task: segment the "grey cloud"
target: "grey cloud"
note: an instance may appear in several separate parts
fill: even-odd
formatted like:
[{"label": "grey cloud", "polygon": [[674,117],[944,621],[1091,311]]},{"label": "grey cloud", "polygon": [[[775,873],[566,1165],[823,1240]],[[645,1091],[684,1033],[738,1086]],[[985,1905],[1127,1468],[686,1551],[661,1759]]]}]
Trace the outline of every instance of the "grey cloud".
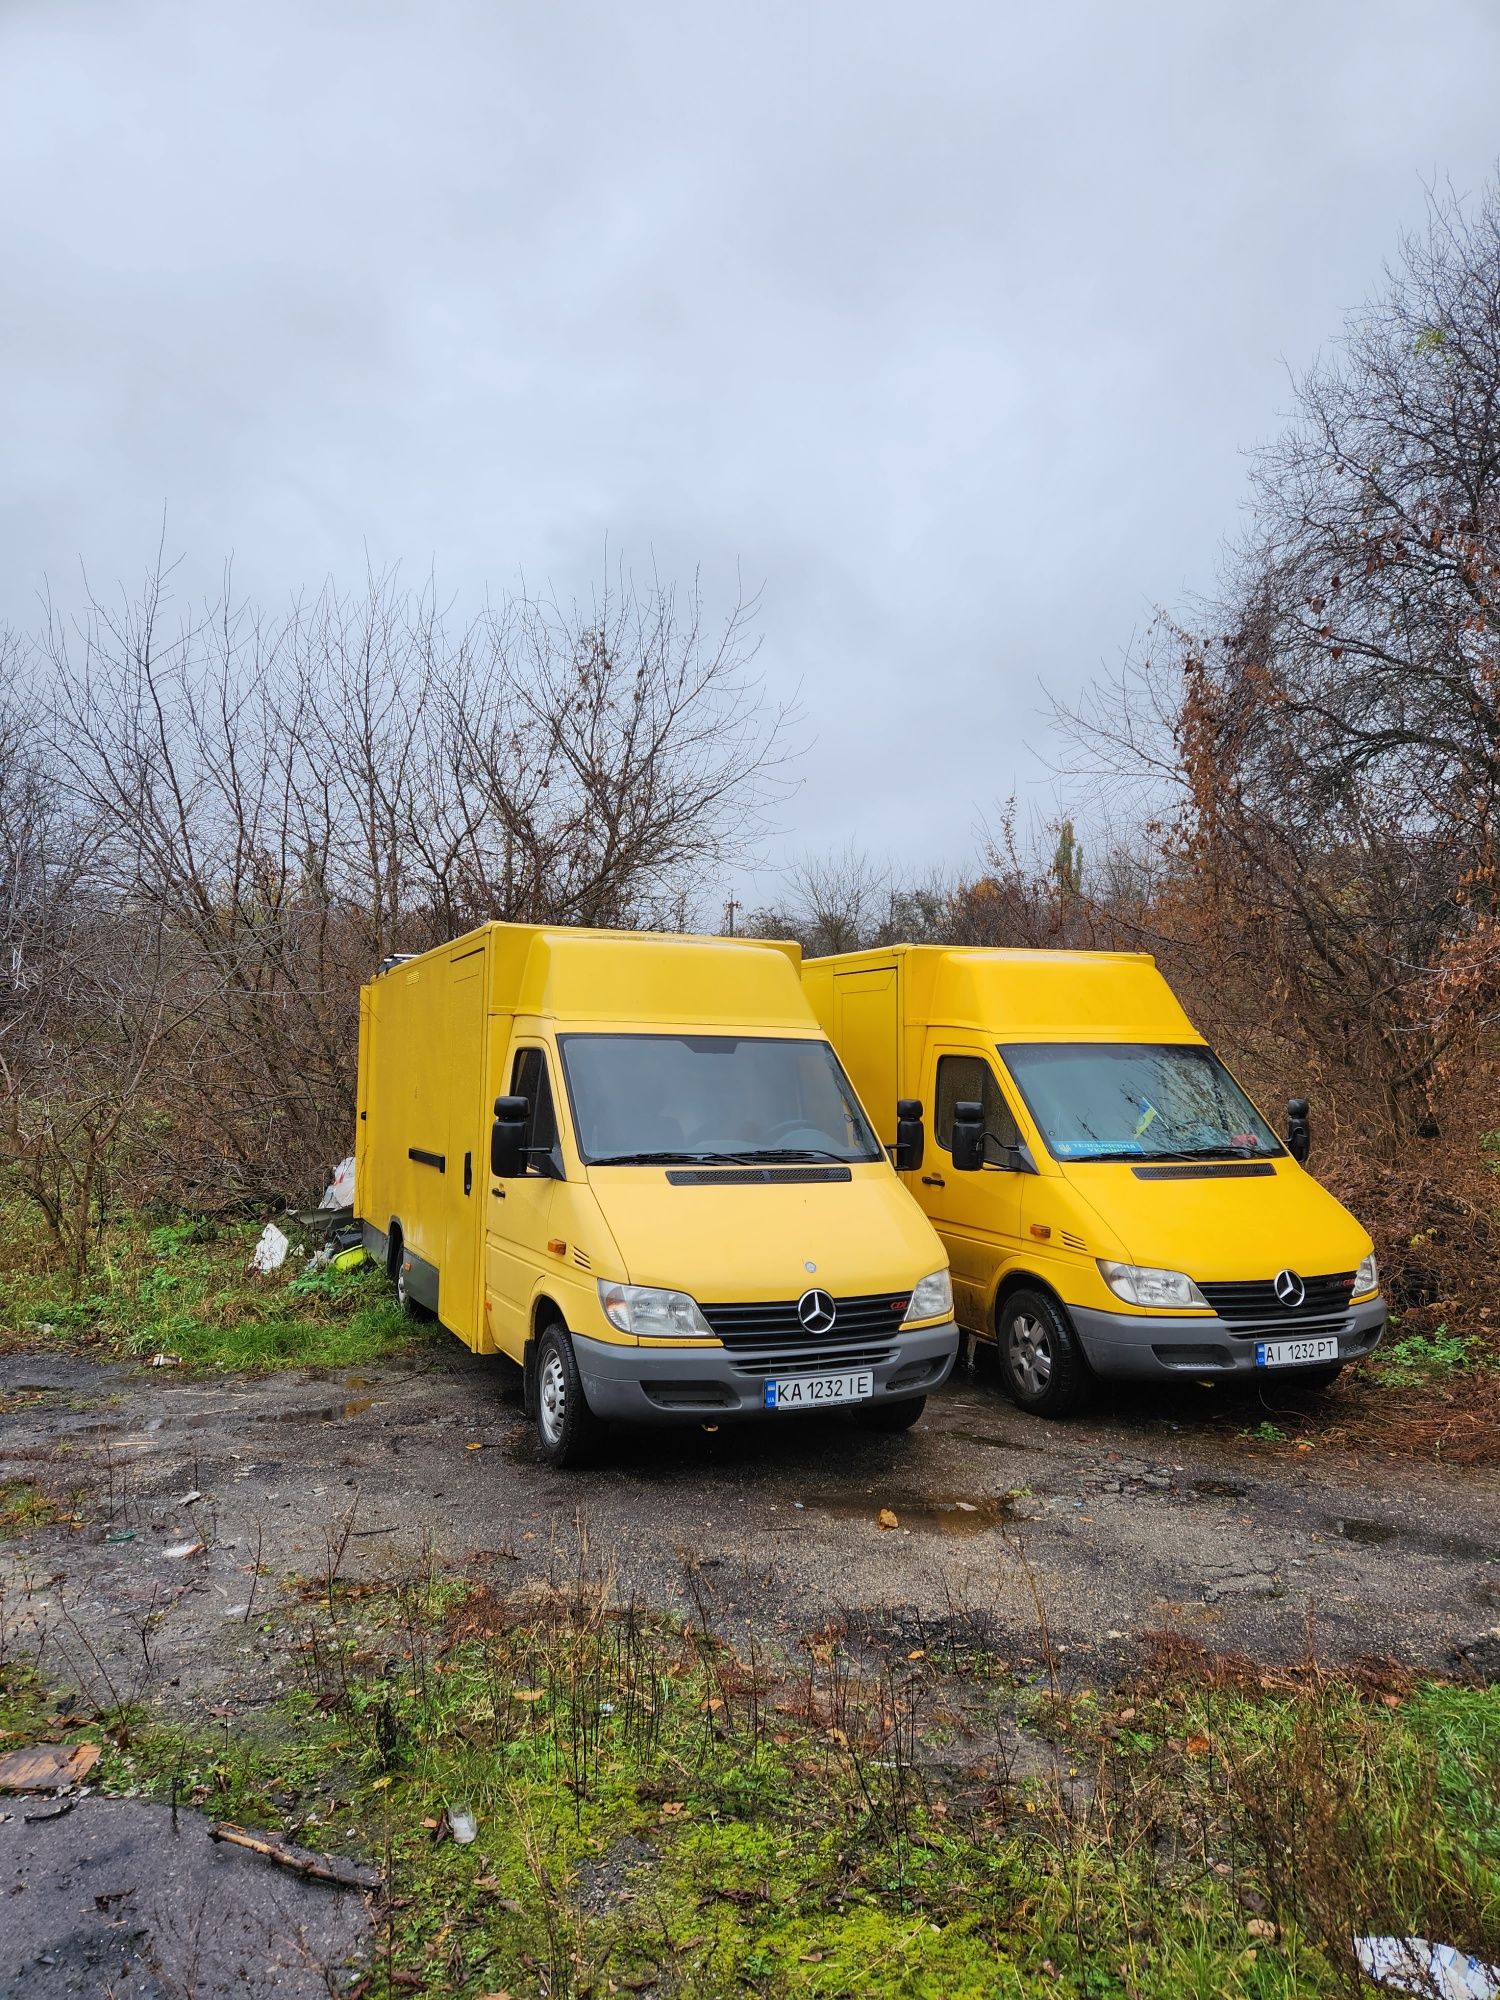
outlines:
[{"label": "grey cloud", "polygon": [[211,588],[230,549],[241,587],[265,598],[400,556],[467,602],[517,576],[585,591],[605,549],[679,577],[701,561],[710,602],[765,582],[762,663],[775,693],[800,689],[813,746],[786,818],[789,847],[855,837],[919,863],[962,855],[978,808],[1039,781],[1038,682],[1066,692],[1115,654],[1154,602],[1206,584],[1243,492],[1240,449],[1272,429],[1286,381],[1366,291],[1434,173],[1473,187],[1493,168],[1500,26],[1487,0],[1368,4],[956,6],[289,5],[16,4],[0,13],[0,615],[28,620],[44,576],[66,598],[81,554],[96,580],[135,575],[154,546],[163,500],[185,587]]}]

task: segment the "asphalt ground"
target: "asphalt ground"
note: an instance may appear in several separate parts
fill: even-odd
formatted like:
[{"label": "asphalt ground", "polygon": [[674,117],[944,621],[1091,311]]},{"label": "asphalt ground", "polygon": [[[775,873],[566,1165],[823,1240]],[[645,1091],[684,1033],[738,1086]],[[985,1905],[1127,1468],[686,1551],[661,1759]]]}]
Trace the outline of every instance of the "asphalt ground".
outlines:
[{"label": "asphalt ground", "polygon": [[828,1627],[900,1637],[959,1624],[1033,1656],[1047,1642],[1079,1678],[1110,1678],[1152,1632],[1169,1631],[1268,1661],[1385,1656],[1416,1667],[1461,1671],[1456,1643],[1500,1622],[1500,1480],[1496,1474],[1254,1437],[1278,1413],[1251,1393],[1132,1391],[1065,1425],[1022,1416],[984,1370],[960,1369],[908,1435],[877,1437],[841,1416],[782,1416],[739,1427],[618,1432],[590,1470],[560,1473],[540,1462],[511,1374],[439,1333],[420,1361],[348,1374],[286,1373],[257,1378],[199,1378],[40,1353],[0,1356],[0,1479],[33,1478],[78,1517],[0,1545],[5,1642],[88,1694],[184,1706],[269,1699],[283,1683],[284,1654],[263,1632],[268,1614],[295,1618],[295,1580],[337,1574],[353,1583],[460,1565],[505,1588],[587,1572],[623,1596],[712,1617],[734,1641],[794,1653],[804,1635]]}]

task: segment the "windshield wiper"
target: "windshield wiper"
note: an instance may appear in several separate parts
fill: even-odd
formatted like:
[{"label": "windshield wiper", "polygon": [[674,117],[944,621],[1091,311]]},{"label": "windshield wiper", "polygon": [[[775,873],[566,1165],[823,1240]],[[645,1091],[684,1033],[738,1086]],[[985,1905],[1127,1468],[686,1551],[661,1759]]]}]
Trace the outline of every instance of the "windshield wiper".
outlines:
[{"label": "windshield wiper", "polygon": [[770,1162],[827,1162],[839,1164],[851,1164],[846,1157],[825,1149],[795,1147],[773,1148],[746,1149],[723,1157],[736,1163],[755,1164]]},{"label": "windshield wiper", "polygon": [[702,1164],[721,1162],[738,1156],[714,1153],[673,1150],[650,1150],[646,1151],[620,1153],[595,1157],[588,1163],[593,1165]]},{"label": "windshield wiper", "polygon": [[1257,1146],[1249,1147],[1225,1144],[1191,1149],[1168,1150],[1148,1153],[1142,1156],[1152,1160],[1181,1161],[1224,1159],[1231,1160],[1270,1157]]}]

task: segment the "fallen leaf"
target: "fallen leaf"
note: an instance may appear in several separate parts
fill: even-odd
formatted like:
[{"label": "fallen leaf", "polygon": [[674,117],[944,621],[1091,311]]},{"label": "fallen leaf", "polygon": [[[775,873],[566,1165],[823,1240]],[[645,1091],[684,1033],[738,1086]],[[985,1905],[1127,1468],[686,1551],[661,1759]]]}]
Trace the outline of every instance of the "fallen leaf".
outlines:
[{"label": "fallen leaf", "polygon": [[896,1529],[899,1525],[899,1519],[895,1511],[889,1508],[880,1508],[878,1516],[879,1526],[884,1529]]},{"label": "fallen leaf", "polygon": [[926,1653],[925,1649],[920,1648],[911,1650],[907,1656],[909,1661],[920,1661],[926,1657]]},{"label": "fallen leaf", "polygon": [[531,1703],[544,1699],[546,1690],[538,1689],[514,1689],[512,1693],[512,1698],[523,1703]]},{"label": "fallen leaf", "polygon": [[184,1559],[203,1554],[206,1546],[199,1540],[175,1544],[162,1550],[162,1555],[169,1559]]},{"label": "fallen leaf", "polygon": [[482,1442],[479,1441],[467,1442],[464,1449],[471,1451],[476,1451],[482,1449]]},{"label": "fallen leaf", "polygon": [[1277,1933],[1275,1924],[1259,1917],[1250,1919],[1246,1926],[1248,1934],[1253,1937],[1261,1939],[1274,1939]]},{"label": "fallen leaf", "polygon": [[1206,1754],[1210,1747],[1210,1738],[1204,1733],[1195,1733],[1188,1736],[1185,1745],[1187,1754],[1191,1756],[1200,1756]]},{"label": "fallen leaf", "polygon": [[686,1809],[683,1801],[667,1801],[662,1804],[661,1809],[662,1816],[674,1816],[681,1815]]}]

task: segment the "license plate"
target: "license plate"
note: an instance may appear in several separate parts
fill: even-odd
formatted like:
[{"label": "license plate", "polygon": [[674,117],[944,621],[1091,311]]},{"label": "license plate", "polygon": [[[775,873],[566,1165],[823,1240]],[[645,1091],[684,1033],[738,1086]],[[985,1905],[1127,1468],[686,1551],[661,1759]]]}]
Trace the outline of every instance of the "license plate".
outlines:
[{"label": "license plate", "polygon": [[767,1380],[764,1385],[764,1407],[768,1409],[801,1409],[860,1401],[873,1396],[873,1373],[863,1372]]},{"label": "license plate", "polygon": [[1291,1366],[1337,1360],[1339,1351],[1337,1337],[1272,1341],[1257,1343],[1254,1360],[1258,1367]]}]

